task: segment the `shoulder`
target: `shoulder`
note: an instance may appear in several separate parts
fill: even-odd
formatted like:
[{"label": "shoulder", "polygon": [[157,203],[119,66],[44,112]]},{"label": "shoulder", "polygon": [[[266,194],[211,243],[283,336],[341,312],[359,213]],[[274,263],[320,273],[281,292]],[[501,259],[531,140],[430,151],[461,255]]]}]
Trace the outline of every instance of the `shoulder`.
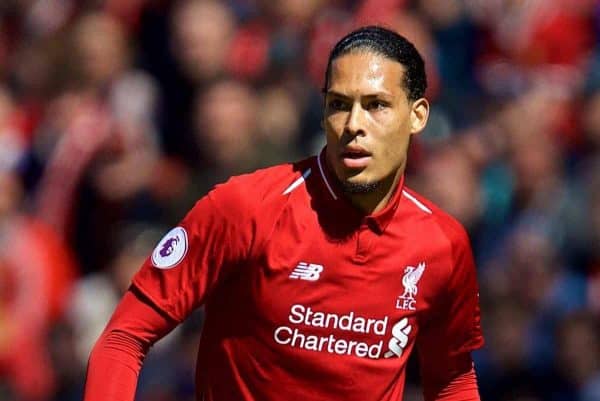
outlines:
[{"label": "shoulder", "polygon": [[286,190],[294,181],[302,176],[306,169],[310,169],[311,158],[292,163],[281,164],[265,168],[259,169],[251,173],[233,176],[224,183],[216,186],[212,192],[231,197],[238,197],[250,202],[260,202],[273,196],[283,195]]},{"label": "shoulder", "polygon": [[415,205],[411,209],[418,210],[410,214],[422,216],[418,222],[420,234],[413,236],[419,239],[416,243],[422,253],[428,256],[428,268],[436,272],[430,276],[430,285],[437,298],[436,304],[444,310],[445,306],[451,304],[459,292],[463,296],[473,296],[478,293],[475,265],[468,233],[462,224],[455,218],[421,195],[410,189],[404,188],[404,197]]},{"label": "shoulder", "polygon": [[223,185],[245,191],[251,191],[256,199],[263,199],[268,197],[273,194],[281,195],[290,184],[294,180],[301,176],[306,168],[310,168],[310,158],[298,162],[281,164],[257,170],[251,173],[236,176],[232,177]]},{"label": "shoulder", "polygon": [[449,247],[453,255],[457,252],[468,250],[470,251],[470,243],[468,234],[463,225],[455,218],[428,199],[408,187],[403,187],[403,197],[407,203],[411,204],[408,207],[413,209],[413,214],[420,215],[421,219],[426,226],[425,233],[426,231],[428,242],[435,238],[437,243],[441,245],[445,248]]},{"label": "shoulder", "polygon": [[203,198],[199,200],[197,204],[208,202],[216,209],[233,218],[251,215],[258,211],[264,211],[268,204],[274,202],[283,202],[287,199],[284,195],[285,191],[309,169],[310,169],[312,158],[296,162],[281,164],[257,170],[253,172],[230,177],[227,181],[217,185]]}]

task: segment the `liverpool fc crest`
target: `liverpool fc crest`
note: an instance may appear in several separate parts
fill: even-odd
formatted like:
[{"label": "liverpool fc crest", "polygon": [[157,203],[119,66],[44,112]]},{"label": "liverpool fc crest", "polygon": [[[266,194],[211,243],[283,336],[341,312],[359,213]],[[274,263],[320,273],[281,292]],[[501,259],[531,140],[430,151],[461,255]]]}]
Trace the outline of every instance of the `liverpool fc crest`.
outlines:
[{"label": "liverpool fc crest", "polygon": [[396,309],[409,310],[416,310],[415,306],[416,302],[415,297],[419,291],[417,285],[424,271],[426,266],[425,262],[421,262],[416,268],[412,266],[407,266],[404,271],[404,275],[402,279],[402,283],[404,287],[404,293],[397,298],[396,305]]}]

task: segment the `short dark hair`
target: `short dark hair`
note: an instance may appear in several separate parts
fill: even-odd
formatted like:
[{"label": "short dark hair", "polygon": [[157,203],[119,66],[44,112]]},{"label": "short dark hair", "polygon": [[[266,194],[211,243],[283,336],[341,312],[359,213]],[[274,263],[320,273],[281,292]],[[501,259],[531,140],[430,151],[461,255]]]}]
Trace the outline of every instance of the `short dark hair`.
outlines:
[{"label": "short dark hair", "polygon": [[329,56],[325,78],[325,84],[323,90],[325,94],[329,86],[329,82],[331,71],[333,61],[339,57],[348,53],[362,50],[374,52],[392,60],[397,61],[405,67],[403,83],[409,99],[414,101],[424,96],[427,85],[427,81],[423,59],[413,44],[401,35],[389,29],[378,26],[367,26],[358,29],[350,33],[341,39],[334,47]]}]

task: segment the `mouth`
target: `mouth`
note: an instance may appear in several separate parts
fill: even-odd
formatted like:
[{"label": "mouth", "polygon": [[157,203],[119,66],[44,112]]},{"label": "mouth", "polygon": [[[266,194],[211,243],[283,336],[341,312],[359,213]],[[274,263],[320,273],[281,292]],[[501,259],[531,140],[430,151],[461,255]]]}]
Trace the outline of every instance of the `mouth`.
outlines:
[{"label": "mouth", "polygon": [[372,154],[364,148],[360,147],[353,147],[349,146],[344,148],[340,154],[340,157],[344,166],[348,168],[356,169],[357,168],[365,168],[372,159]]}]

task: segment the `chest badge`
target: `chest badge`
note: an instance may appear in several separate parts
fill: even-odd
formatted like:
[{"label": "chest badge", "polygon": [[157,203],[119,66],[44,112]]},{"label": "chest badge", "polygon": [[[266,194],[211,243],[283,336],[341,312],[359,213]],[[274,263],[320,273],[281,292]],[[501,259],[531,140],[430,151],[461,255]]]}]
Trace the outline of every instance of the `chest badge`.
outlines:
[{"label": "chest badge", "polygon": [[416,310],[416,302],[415,297],[418,293],[418,289],[417,285],[424,272],[426,266],[426,262],[421,262],[416,268],[412,266],[406,266],[402,280],[402,283],[404,287],[404,293],[397,298],[396,303],[396,309],[407,310]]}]

